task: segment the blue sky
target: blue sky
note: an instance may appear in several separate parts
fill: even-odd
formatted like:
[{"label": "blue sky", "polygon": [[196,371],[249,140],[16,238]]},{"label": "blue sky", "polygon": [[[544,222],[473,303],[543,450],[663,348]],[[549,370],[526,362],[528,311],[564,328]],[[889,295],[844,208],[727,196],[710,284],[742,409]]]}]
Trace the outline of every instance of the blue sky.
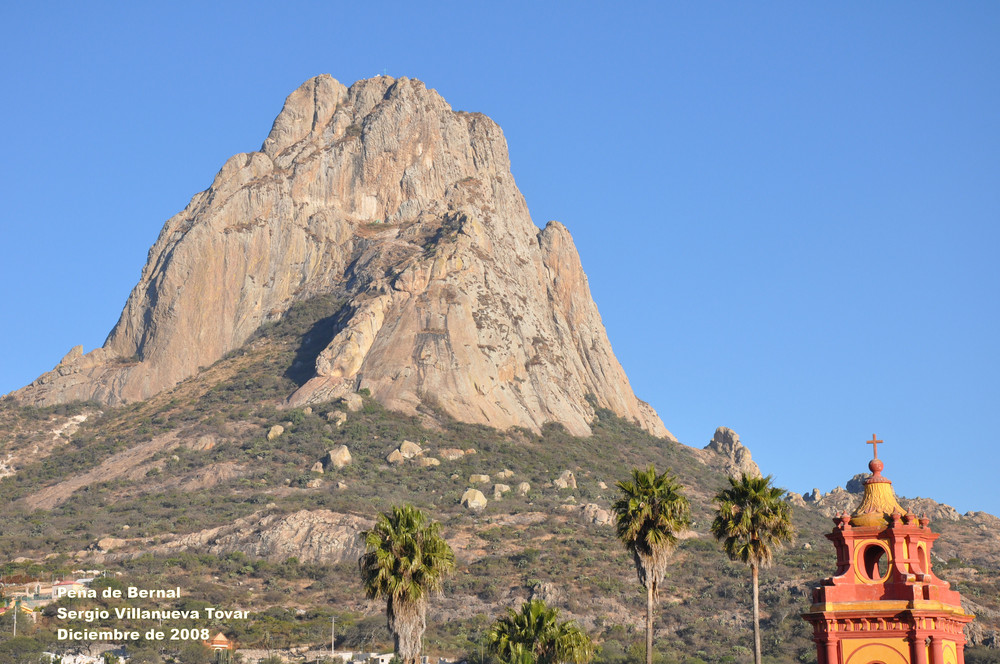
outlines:
[{"label": "blue sky", "polygon": [[992,431],[1000,402],[997,246],[1000,234],[1000,5],[993,3],[506,3],[214,3],[6,3],[0,8],[4,149],[0,162],[0,347],[0,394],[17,388],[49,369],[73,346],[98,347],[114,324],[163,222],[206,187],[229,155],[258,149],[286,95],[309,77],[328,72],[345,84],[379,73],[420,78],[458,109],[483,112],[499,122],[509,142],[513,172],[537,224],[560,219],[574,236],[612,343],[636,390],[684,443],[703,447],[718,425],[736,429],[763,469],[790,490],[830,489],[866,469],[872,432],[887,442],[880,452],[898,492],[1000,515],[1000,492],[993,491],[1000,458]]}]

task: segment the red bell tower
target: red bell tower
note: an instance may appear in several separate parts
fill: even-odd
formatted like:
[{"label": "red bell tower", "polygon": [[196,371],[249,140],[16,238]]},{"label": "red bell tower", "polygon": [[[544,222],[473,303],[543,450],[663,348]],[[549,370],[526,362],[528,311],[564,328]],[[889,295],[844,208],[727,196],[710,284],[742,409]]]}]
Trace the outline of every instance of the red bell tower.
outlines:
[{"label": "red bell tower", "polygon": [[894,494],[890,481],[881,474],[884,466],[877,456],[877,445],[883,442],[873,437],[868,443],[873,445],[874,459],[868,464],[873,475],[865,481],[864,498],[853,514],[841,513],[833,519],[836,528],[827,537],[836,547],[837,565],[835,576],[825,579],[812,593],[813,604],[802,617],[813,625],[819,664],[964,664],[964,625],[975,618],[962,610],[960,594],[932,573],[930,549],[938,536],[929,529],[929,519],[904,512]]}]

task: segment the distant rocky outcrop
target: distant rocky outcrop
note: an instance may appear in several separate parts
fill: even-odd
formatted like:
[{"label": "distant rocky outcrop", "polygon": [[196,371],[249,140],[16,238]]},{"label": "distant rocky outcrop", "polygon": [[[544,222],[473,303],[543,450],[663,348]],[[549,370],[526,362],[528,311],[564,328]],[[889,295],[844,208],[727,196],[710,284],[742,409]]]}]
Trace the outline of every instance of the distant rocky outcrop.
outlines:
[{"label": "distant rocky outcrop", "polygon": [[154,544],[147,539],[130,540],[117,538],[104,538],[96,544],[98,551],[113,552],[117,558],[126,558],[143,553],[167,554],[183,551],[194,551],[221,555],[238,552],[280,563],[293,556],[303,563],[332,564],[347,561],[355,562],[365,549],[358,534],[374,525],[372,520],[325,510],[302,510],[291,514],[251,515],[226,525],[172,538],[166,542]]},{"label": "distant rocky outcrop", "polygon": [[260,151],[232,156],[208,187],[165,224],[118,321],[102,347],[85,354],[75,347],[56,367],[13,395],[24,404],[47,405],[82,399],[117,404],[145,399],[179,383],[243,344],[263,324],[280,318],[294,302],[336,293],[345,304],[328,314],[336,323],[313,365],[312,376],[288,401],[297,406],[343,398],[349,411],[362,407],[356,391],[364,389],[388,408],[416,415],[427,404],[459,420],[504,428],[520,426],[537,432],[547,422],[560,422],[573,434],[588,435],[596,408],[606,408],[659,436],[672,437],[651,407],[637,398],[612,351],[569,232],[557,221],[538,230],[512,177],[506,143],[498,125],[482,114],[454,112],[441,96],[417,80],[381,76],[346,87],[326,74],[309,80],[288,97]]},{"label": "distant rocky outcrop", "polygon": [[[864,491],[864,481],[871,476],[865,472],[854,476],[846,484],[846,488],[838,486],[825,494],[816,489],[800,497],[804,504],[817,508],[821,513],[831,517],[842,512],[853,512],[861,502]],[[906,498],[897,496],[900,505],[908,511],[918,515],[926,515],[933,521],[945,520],[950,521],[960,520],[961,516],[953,507],[927,498]]]},{"label": "distant rocky outcrop", "polygon": [[721,468],[727,475],[738,476],[745,473],[754,477],[761,477],[762,475],[758,466],[752,459],[750,450],[740,443],[740,436],[728,427],[717,427],[712,439],[703,449],[699,459],[706,463]]}]

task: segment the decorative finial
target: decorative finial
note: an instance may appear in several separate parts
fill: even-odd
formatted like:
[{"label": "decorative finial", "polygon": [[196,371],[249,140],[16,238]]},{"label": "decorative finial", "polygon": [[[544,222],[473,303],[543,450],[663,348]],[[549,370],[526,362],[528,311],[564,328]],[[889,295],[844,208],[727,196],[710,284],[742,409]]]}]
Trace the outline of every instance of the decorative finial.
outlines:
[{"label": "decorative finial", "polygon": [[882,461],[877,458],[877,445],[883,443],[883,441],[876,438],[874,433],[871,440],[866,442],[873,445],[874,458],[869,462],[868,466],[873,475],[871,479],[877,480],[881,480],[881,470],[885,467]]}]

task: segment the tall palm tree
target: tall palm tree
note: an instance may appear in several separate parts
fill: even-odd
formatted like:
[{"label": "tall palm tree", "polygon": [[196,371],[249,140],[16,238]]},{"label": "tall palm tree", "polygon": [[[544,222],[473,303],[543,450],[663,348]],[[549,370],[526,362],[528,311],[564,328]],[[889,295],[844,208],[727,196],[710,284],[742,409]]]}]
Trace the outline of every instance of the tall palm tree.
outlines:
[{"label": "tall palm tree", "polygon": [[417,664],[422,645],[422,636],[426,628],[426,609],[429,593],[441,590],[444,578],[454,568],[454,555],[449,545],[439,534],[439,524],[430,520],[418,509],[409,505],[392,508],[390,512],[380,514],[373,528],[361,533],[367,551],[359,558],[359,566],[366,595],[371,599],[385,599],[388,629],[393,634],[396,656],[405,664]]},{"label": "tall palm tree", "polygon": [[717,513],[711,527],[712,534],[723,543],[723,548],[731,560],[739,561],[750,567],[752,576],[754,641],[755,664],[761,664],[761,647],[759,617],[759,589],[758,584],[759,568],[770,566],[775,550],[792,539],[794,532],[790,518],[790,507],[782,498],[786,490],[772,486],[772,476],[758,477],[743,473],[739,479],[729,477],[730,487],[719,492],[713,499],[717,506]]},{"label": "tall palm tree", "polygon": [[654,465],[645,470],[633,469],[631,480],[618,482],[617,487],[622,494],[612,507],[617,516],[616,523],[618,537],[633,556],[639,580],[647,592],[646,629],[646,663],[652,664],[653,624],[653,608],[658,588],[665,576],[670,554],[677,542],[677,535],[690,526],[690,504],[682,492],[683,487],[670,473],[669,467],[662,475],[657,475]]},{"label": "tall palm tree", "polygon": [[596,652],[592,640],[572,621],[558,621],[558,609],[549,607],[541,600],[531,600],[523,604],[519,612],[509,608],[507,615],[493,623],[486,635],[487,648],[504,664],[588,664]]}]

